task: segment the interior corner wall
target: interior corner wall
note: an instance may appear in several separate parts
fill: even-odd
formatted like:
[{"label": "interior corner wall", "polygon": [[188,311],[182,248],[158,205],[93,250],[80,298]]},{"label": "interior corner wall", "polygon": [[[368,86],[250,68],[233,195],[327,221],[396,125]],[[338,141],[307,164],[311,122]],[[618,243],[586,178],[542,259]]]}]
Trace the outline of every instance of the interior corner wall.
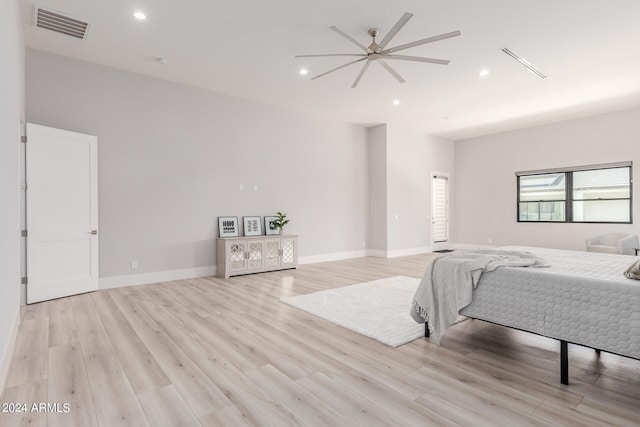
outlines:
[{"label": "interior corner wall", "polygon": [[[29,122],[98,136],[100,274],[101,278],[129,277],[139,274],[204,268],[215,265],[215,244],[218,216],[249,216],[267,216],[279,211],[287,212],[290,222],[285,231],[299,235],[299,256],[308,258],[363,252],[368,232],[368,175],[366,129],[361,126],[323,119],[297,112],[47,53],[27,49],[27,118]],[[139,269],[132,271],[131,262],[135,260]]]},{"label": "interior corner wall", "polygon": [[385,124],[369,129],[370,162],[370,251],[371,255],[377,256],[392,257],[431,251],[431,172],[447,172],[453,182],[455,178],[455,146],[453,141],[389,124]]},{"label": "interior corner wall", "polygon": [[369,159],[369,237],[368,248],[371,254],[377,256],[386,257],[387,245],[387,125],[383,124],[368,129]]},{"label": "interior corner wall", "polygon": [[0,160],[0,198],[2,205],[0,212],[0,395],[4,388],[19,318],[20,300],[20,149],[21,125],[24,119],[25,94],[25,69],[24,46],[18,0],[0,1],[0,95]]},{"label": "interior corner wall", "polygon": [[[459,243],[485,245],[524,245],[576,250],[584,250],[586,238],[605,232],[640,232],[635,224],[517,223],[517,193],[515,172],[520,171],[630,161],[634,161],[633,182],[640,182],[640,109],[628,110],[470,139],[456,142],[456,204],[453,240]],[[636,221],[640,214],[640,201],[637,184],[633,189],[633,210]]]},{"label": "interior corner wall", "polygon": [[387,204],[388,252],[398,255],[430,251],[432,246],[431,227],[431,173],[436,171],[448,173],[453,182],[455,178],[455,146],[453,141],[389,124],[387,129],[388,147],[388,166],[387,179],[388,187]]}]

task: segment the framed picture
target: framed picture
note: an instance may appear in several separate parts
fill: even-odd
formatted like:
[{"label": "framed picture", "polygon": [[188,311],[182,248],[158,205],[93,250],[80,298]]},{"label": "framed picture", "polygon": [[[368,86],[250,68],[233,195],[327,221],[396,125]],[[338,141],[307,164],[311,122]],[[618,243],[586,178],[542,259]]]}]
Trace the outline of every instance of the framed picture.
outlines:
[{"label": "framed picture", "polygon": [[239,237],[238,221],[238,217],[218,217],[219,237],[223,238],[226,237]]},{"label": "framed picture", "polygon": [[261,223],[261,219],[259,216],[255,217],[251,216],[246,216],[248,217],[243,217],[244,232],[244,236],[258,236],[262,235]]},{"label": "framed picture", "polygon": [[274,235],[279,234],[279,229],[276,227],[274,221],[278,218],[275,216],[265,216],[264,219],[265,234],[268,235]]}]

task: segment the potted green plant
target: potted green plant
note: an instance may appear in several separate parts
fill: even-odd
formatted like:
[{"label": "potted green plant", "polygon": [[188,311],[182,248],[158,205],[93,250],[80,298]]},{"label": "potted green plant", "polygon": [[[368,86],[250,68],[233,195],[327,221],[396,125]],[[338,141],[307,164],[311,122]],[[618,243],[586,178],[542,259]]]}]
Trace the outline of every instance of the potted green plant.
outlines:
[{"label": "potted green plant", "polygon": [[273,222],[275,227],[279,229],[281,235],[284,234],[283,231],[284,226],[290,221],[286,219],[287,213],[278,212],[276,213],[277,217]]}]

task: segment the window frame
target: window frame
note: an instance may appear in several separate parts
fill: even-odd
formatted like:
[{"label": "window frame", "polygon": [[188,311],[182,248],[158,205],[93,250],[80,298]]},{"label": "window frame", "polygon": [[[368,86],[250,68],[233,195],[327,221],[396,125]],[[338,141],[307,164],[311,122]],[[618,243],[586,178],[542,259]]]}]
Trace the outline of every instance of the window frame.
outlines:
[{"label": "window frame", "polygon": [[[516,210],[516,219],[518,223],[560,223],[597,224],[633,224],[633,166],[631,161],[625,162],[563,168],[525,171],[516,172],[516,189],[517,193]],[[577,172],[610,169],[616,169],[619,168],[629,168],[629,197],[621,198],[591,199],[574,199],[573,190],[573,174]],[[557,174],[561,173],[565,175],[565,200],[557,200],[521,201],[521,195],[520,178],[524,176],[531,176],[551,174]],[[614,201],[616,200],[628,200],[629,204],[629,221],[584,221],[574,220],[574,215],[573,206],[575,201]],[[520,218],[521,210],[521,203],[526,203],[528,202],[564,202],[564,220],[560,221],[548,220],[523,220]]]}]

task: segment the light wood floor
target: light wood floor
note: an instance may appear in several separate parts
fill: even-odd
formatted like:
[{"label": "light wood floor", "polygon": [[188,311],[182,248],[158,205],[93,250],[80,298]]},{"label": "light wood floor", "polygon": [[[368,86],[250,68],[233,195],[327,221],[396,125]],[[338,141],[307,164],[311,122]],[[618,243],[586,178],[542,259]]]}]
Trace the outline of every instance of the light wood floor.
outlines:
[{"label": "light wood floor", "polygon": [[[580,425],[640,425],[640,361],[570,346],[570,387],[559,384],[558,342],[478,321],[466,321],[451,328],[438,347],[423,338],[395,349],[278,302],[279,297],[305,293],[398,275],[421,277],[429,254],[388,260],[369,258],[301,266],[300,269],[225,279],[205,278],[101,291],[25,307],[16,348],[2,403],[27,403],[29,412],[21,414],[0,413],[0,425],[101,426],[202,426],[300,425],[317,426]],[[30,413],[33,403],[69,404],[69,413]]]}]

